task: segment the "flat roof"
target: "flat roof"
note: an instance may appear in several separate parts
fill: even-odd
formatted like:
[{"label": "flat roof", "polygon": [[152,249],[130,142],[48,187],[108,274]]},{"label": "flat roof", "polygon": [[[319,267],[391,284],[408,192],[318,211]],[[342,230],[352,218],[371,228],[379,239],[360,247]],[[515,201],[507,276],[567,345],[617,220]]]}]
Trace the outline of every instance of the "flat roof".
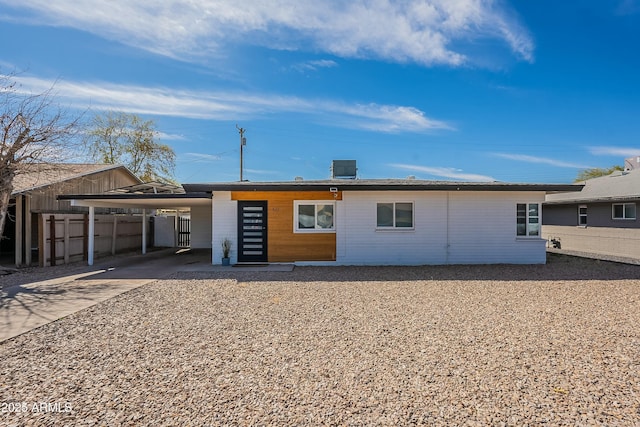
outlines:
[{"label": "flat roof", "polygon": [[170,208],[177,208],[197,206],[211,206],[211,193],[199,192],[191,192],[193,193],[173,194],[154,194],[126,193],[89,194],[73,195],[59,195],[57,200],[67,200],[71,201],[72,206],[87,206],[113,208],[149,208],[153,209]]},{"label": "flat roof", "polygon": [[329,180],[311,180],[272,182],[253,182],[247,181],[212,183],[203,183],[183,184],[186,193],[209,193],[217,191],[327,191],[331,188],[335,188],[339,191],[484,191],[533,191],[556,192],[573,192],[582,190],[583,184],[546,184],[524,183],[432,181],[426,180],[404,179],[333,179]]}]

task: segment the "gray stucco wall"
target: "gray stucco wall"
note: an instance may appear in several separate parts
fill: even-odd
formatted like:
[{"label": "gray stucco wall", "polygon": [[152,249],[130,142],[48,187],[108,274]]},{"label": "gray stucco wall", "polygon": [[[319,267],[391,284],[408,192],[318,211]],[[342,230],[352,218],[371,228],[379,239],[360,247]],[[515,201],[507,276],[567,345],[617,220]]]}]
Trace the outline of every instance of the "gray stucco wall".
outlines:
[{"label": "gray stucco wall", "polygon": [[578,206],[587,205],[587,227],[633,228],[640,228],[640,201],[625,201],[625,203],[636,203],[636,220],[628,220],[612,219],[612,202],[604,203],[585,203],[561,205],[552,204],[543,206],[543,225],[574,226],[578,226]]}]

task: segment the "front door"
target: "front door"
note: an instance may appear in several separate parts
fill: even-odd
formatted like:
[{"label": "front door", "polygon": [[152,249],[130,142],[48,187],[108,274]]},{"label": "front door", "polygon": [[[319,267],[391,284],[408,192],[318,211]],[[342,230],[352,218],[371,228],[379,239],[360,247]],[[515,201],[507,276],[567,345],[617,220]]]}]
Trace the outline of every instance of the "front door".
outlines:
[{"label": "front door", "polygon": [[238,201],[238,239],[239,245],[238,258],[238,262],[267,262],[267,201]]}]

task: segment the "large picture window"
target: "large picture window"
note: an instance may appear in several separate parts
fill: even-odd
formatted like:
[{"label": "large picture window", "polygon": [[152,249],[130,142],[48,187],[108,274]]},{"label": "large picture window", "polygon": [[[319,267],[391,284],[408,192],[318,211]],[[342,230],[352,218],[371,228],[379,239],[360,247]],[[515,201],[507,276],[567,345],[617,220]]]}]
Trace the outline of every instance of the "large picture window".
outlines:
[{"label": "large picture window", "polygon": [[540,204],[536,203],[521,203],[517,204],[516,218],[517,236],[522,237],[540,237]]},{"label": "large picture window", "polygon": [[388,203],[377,203],[377,220],[376,227],[382,229],[410,229],[414,227],[413,206],[413,202],[390,202]]},{"label": "large picture window", "polygon": [[326,232],[335,231],[334,213],[336,205],[332,202],[297,201],[294,207],[294,223],[296,232]]},{"label": "large picture window", "polygon": [[612,219],[629,219],[633,220],[636,219],[636,207],[635,203],[621,203],[617,204],[612,204]]}]

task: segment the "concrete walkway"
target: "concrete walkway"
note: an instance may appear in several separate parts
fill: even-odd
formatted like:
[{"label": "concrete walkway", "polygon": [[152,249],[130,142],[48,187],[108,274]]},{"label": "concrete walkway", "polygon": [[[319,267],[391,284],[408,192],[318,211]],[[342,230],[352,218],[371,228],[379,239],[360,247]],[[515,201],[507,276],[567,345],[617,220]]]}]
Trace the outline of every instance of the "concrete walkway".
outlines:
[{"label": "concrete walkway", "polygon": [[159,251],[143,255],[115,258],[100,264],[90,271],[55,278],[47,280],[6,287],[0,290],[0,342],[59,319],[133,289],[183,270],[204,270],[212,268],[208,252],[178,254],[172,249]]},{"label": "concrete walkway", "polygon": [[[245,272],[286,272],[294,270],[293,264],[275,264],[237,267],[231,266],[211,265],[210,251],[202,250],[191,251],[168,249],[149,253],[108,259],[97,262],[94,267],[88,267],[80,273],[72,274],[64,273],[64,269],[59,270],[60,277],[0,288],[0,342],[19,335],[146,284],[169,276],[179,271],[194,272],[212,272],[234,274]],[[50,273],[56,274],[55,267]]]}]

